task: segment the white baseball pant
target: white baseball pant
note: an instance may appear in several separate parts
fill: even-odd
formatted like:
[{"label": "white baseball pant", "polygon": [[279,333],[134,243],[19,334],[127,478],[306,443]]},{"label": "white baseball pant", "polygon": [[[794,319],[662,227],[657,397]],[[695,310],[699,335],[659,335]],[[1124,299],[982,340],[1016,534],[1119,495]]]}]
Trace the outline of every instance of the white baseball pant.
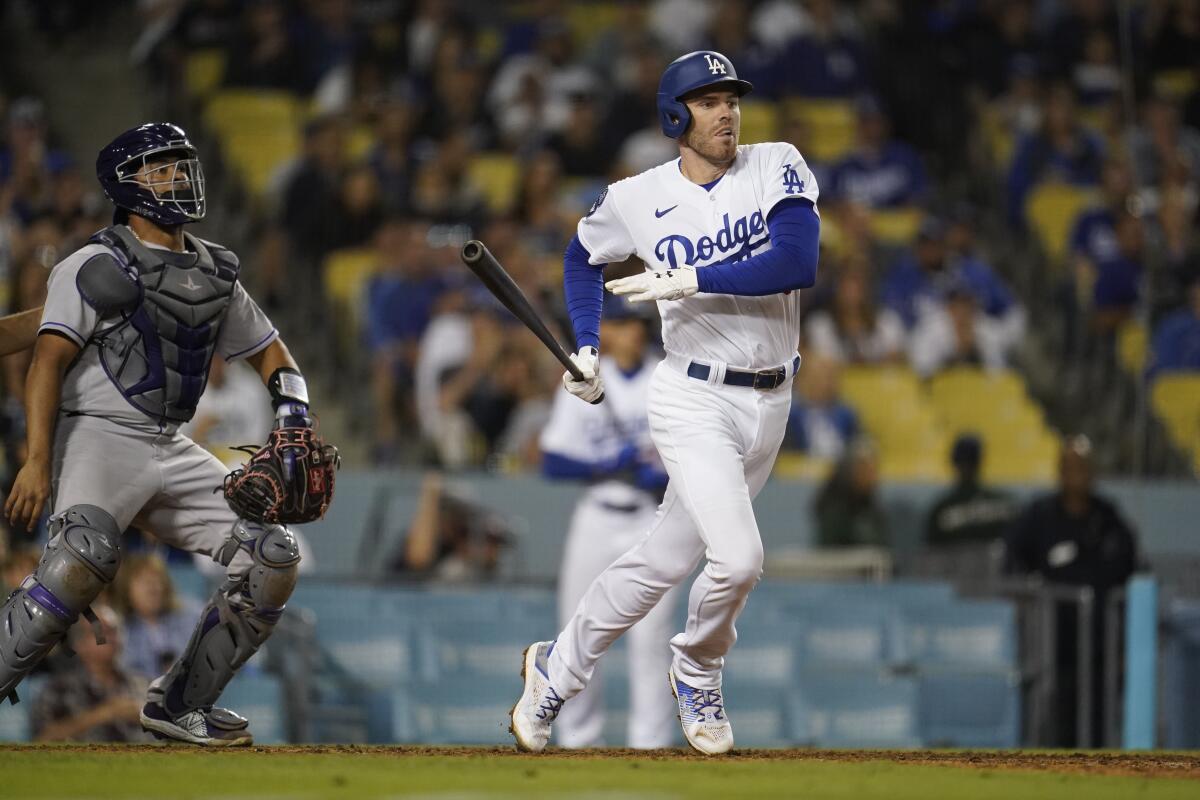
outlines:
[{"label": "white baseball pant", "polygon": [[[725,365],[712,365],[706,382],[685,375],[686,361],[669,353],[652,377],[648,406],[651,435],[671,481],[652,526],[639,543],[607,568],[589,587],[576,612],[560,633],[548,662],[550,682],[565,700],[579,693],[590,681],[597,661],[621,635],[654,608],[668,590],[689,575],[703,555],[708,562],[690,589],[686,629],[672,638],[673,667],[679,679],[700,689],[719,689],[724,656],[736,640],[735,622],[750,592],[761,576],[763,549],[751,502],[768,479],[784,434],[791,401],[791,364],[787,366],[788,379],[775,389],[767,391],[724,385]],[[665,677],[644,676],[637,679],[660,682],[667,692]]]}]

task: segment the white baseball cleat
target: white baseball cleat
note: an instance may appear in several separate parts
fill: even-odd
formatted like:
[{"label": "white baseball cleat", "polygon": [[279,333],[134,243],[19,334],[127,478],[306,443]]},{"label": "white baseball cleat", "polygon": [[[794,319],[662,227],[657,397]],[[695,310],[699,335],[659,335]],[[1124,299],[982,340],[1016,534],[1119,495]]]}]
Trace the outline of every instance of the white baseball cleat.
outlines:
[{"label": "white baseball cleat", "polygon": [[545,748],[550,736],[552,723],[560,711],[564,701],[554,688],[550,685],[548,675],[548,659],[555,642],[536,642],[525,649],[522,660],[521,675],[524,681],[524,692],[510,713],[511,722],[509,730],[514,736],[518,750],[526,752],[541,752]]},{"label": "white baseball cleat", "polygon": [[678,703],[679,717],[685,738],[690,746],[699,753],[707,755],[725,754],[732,749],[734,742],[731,725],[725,713],[721,690],[704,690],[695,688],[677,679],[672,668],[669,672],[669,683]]}]

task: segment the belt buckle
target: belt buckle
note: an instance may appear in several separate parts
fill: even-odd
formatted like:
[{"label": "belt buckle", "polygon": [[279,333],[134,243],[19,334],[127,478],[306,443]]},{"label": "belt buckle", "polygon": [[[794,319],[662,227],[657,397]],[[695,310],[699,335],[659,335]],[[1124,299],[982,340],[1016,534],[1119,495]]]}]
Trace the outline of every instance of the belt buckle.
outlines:
[{"label": "belt buckle", "polygon": [[[771,370],[765,370],[754,373],[754,380],[752,385],[755,390],[772,390],[778,387],[781,383],[786,373],[784,368],[776,368]],[[764,382],[760,384],[762,378]]]}]

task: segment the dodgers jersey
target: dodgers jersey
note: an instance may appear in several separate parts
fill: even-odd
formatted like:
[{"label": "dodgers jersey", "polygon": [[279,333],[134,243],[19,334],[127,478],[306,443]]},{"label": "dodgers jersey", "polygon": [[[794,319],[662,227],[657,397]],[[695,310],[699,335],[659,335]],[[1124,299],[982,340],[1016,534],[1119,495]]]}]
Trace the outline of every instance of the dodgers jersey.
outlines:
[{"label": "dodgers jersey", "polygon": [[[540,435],[540,449],[574,460],[591,464],[615,459],[627,445],[635,445],[644,458],[649,456],[657,462],[657,452],[651,440],[648,423],[647,402],[651,377],[658,362],[658,358],[647,358],[635,373],[623,374],[613,359],[601,356],[598,367],[604,379],[605,393],[604,406],[587,404],[566,392],[556,392],[551,418]],[[587,494],[591,499],[618,504],[637,503],[646,492],[621,480],[611,479],[592,486]]]},{"label": "dodgers jersey", "polygon": [[[786,143],[740,145],[732,166],[710,191],[683,176],[679,158],[608,186],[578,225],[578,238],[591,255],[590,263],[597,266],[622,261],[635,254],[652,270],[686,266],[698,268],[744,260],[771,248],[765,218],[782,200],[802,198],[816,204],[819,192],[816,179],[795,147]],[[758,297],[702,293],[674,301],[658,301],[665,350],[678,355],[750,369],[773,368],[792,360],[800,340],[800,303],[796,291]]]}]

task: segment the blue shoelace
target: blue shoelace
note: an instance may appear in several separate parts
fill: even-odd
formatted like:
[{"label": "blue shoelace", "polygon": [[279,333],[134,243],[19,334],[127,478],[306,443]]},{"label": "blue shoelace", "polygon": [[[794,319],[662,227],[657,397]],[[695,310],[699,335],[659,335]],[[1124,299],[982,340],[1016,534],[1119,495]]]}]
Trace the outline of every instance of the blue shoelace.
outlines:
[{"label": "blue shoelace", "polygon": [[691,712],[696,715],[698,719],[704,719],[706,709],[713,709],[713,720],[723,720],[723,703],[720,690],[707,690],[693,689],[689,698]]},{"label": "blue shoelace", "polygon": [[552,687],[548,687],[548,692],[539,706],[539,710],[537,714],[538,718],[550,722],[554,721],[562,707],[564,701]]}]

